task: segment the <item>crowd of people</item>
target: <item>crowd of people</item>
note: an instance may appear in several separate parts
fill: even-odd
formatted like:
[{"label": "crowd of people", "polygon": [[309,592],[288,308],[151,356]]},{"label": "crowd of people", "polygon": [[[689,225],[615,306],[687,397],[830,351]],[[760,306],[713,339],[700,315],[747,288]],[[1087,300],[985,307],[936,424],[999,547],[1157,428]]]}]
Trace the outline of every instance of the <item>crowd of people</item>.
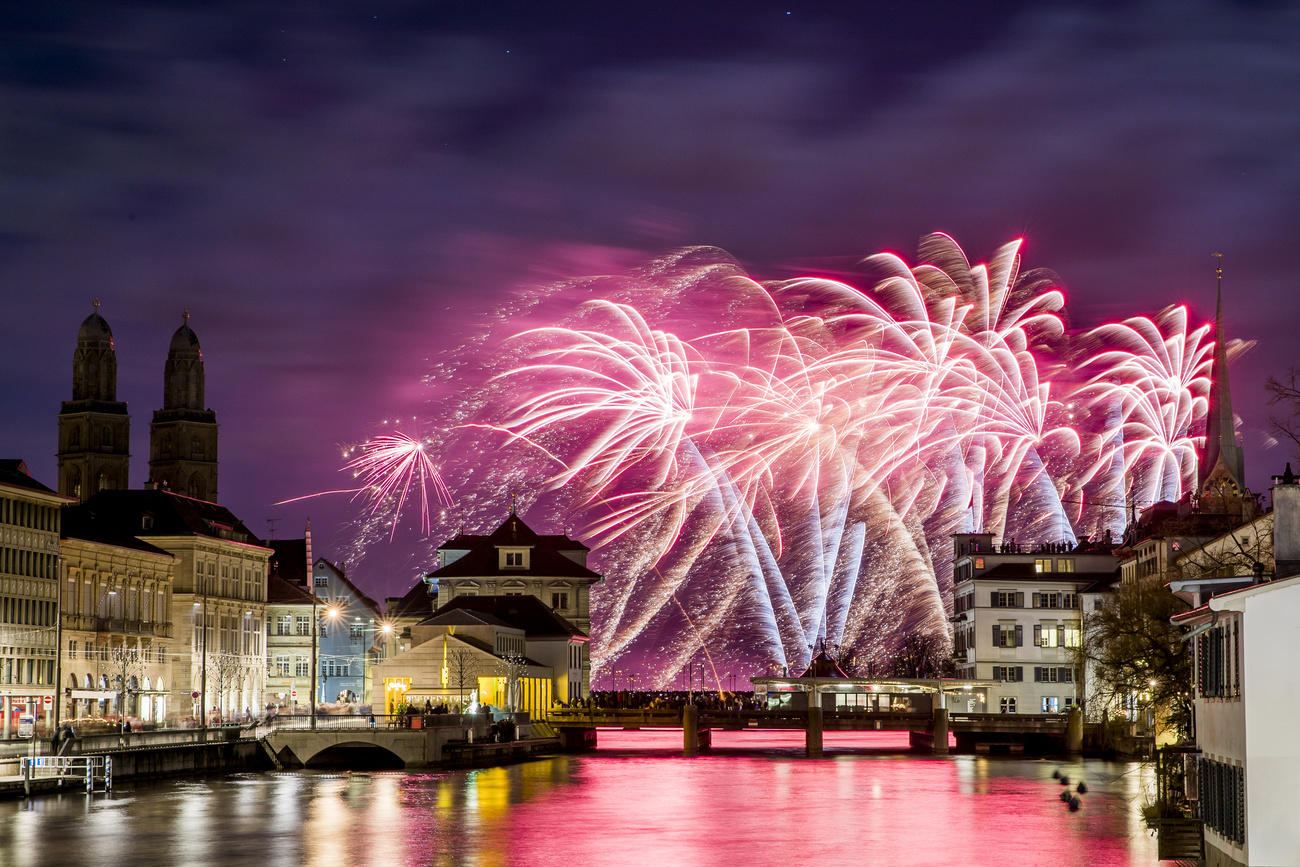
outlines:
[{"label": "crowd of people", "polygon": [[704,710],[717,711],[732,710],[736,711],[761,710],[766,709],[766,698],[751,693],[665,691],[618,690],[614,691],[593,691],[589,697],[576,699],[569,702],[555,701],[556,706],[564,708],[629,709],[672,709],[679,710],[687,704],[692,704]]}]

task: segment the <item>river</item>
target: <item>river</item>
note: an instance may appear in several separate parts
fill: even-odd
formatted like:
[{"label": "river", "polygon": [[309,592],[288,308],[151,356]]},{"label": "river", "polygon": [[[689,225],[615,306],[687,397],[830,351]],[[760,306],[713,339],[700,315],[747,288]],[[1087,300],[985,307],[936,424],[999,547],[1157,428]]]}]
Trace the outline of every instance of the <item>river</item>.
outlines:
[{"label": "river", "polygon": [[[1155,842],[1143,825],[1138,810],[1151,784],[1149,771],[1139,764],[969,756],[921,757],[882,751],[891,743],[877,735],[827,734],[827,759],[800,758],[801,733],[716,733],[712,753],[689,759],[676,755],[681,733],[602,732],[600,750],[472,771],[416,772],[385,771],[253,773],[118,786],[111,795],[66,794],[0,804],[0,865],[296,865],[709,865],[871,864],[876,865],[1144,865],[1156,863]],[[1055,770],[1088,784],[1077,813],[1062,803]]]}]

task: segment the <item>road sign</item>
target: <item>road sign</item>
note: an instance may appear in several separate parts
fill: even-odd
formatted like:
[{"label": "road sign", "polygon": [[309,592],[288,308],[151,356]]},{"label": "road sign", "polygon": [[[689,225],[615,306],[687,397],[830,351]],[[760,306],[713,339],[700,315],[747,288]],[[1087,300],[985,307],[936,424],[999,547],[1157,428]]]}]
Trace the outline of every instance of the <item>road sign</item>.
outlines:
[{"label": "road sign", "polygon": [[52,705],[53,701],[51,696],[46,695],[42,698],[42,702],[46,707]]},{"label": "road sign", "polygon": [[23,714],[19,716],[18,738],[32,738],[34,734],[35,720],[34,716],[27,714]]},{"label": "road sign", "polygon": [[191,696],[192,699],[196,700],[200,697],[200,693],[197,691],[192,691]]},{"label": "road sign", "polygon": [[290,694],[292,698],[296,698],[298,694],[297,690],[293,689]]}]

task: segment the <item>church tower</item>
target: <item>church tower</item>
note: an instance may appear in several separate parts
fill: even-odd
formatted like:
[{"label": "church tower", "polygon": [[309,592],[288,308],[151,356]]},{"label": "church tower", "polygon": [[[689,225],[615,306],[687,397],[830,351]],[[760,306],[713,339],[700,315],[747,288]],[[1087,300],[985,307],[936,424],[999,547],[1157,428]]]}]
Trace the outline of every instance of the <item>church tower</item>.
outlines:
[{"label": "church tower", "polygon": [[217,425],[215,413],[204,406],[204,371],[202,354],[197,336],[188,324],[190,316],[187,310],[183,315],[183,323],[172,336],[164,371],[164,407],[154,412],[150,433],[150,475],[153,482],[173,492],[216,503],[218,495]]},{"label": "church tower", "polygon": [[1215,342],[1210,393],[1208,402],[1205,446],[1199,466],[1199,487],[1202,496],[1215,492],[1226,492],[1230,490],[1239,493],[1246,491],[1244,472],[1244,453],[1236,438],[1235,421],[1231,403],[1227,354],[1227,340],[1223,330],[1222,305],[1222,268],[1221,256],[1216,270],[1218,285],[1214,338]]},{"label": "church tower", "polygon": [[73,400],[62,402],[58,420],[58,491],[62,495],[85,499],[102,490],[125,489],[129,487],[129,417],[126,403],[116,400],[116,360],[114,339],[109,325],[99,313],[100,303],[96,298],[93,311],[83,322],[79,331],[73,361]]}]

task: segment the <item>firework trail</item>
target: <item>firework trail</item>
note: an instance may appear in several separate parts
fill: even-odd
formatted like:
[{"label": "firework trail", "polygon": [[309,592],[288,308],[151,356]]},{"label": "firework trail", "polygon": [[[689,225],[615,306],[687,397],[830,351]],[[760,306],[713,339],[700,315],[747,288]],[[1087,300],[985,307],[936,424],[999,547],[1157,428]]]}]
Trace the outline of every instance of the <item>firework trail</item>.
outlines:
[{"label": "firework trail", "polygon": [[[502,308],[485,336],[441,360],[429,378],[453,424],[435,445],[450,478],[468,478],[459,507],[471,522],[489,527],[514,491],[524,491],[530,522],[579,530],[605,579],[592,594],[594,667],[640,669],[643,683],[670,683],[703,646],[735,674],[801,669],[823,639],[860,659],[880,658],[908,631],[946,634],[952,532],[987,532],[1024,543],[1063,542],[1123,526],[1122,496],[1141,505],[1181,495],[1195,472],[1197,426],[1204,415],[1212,345],[1181,308],[1072,335],[1063,323],[1064,297],[1049,271],[1021,271],[1020,240],[1003,246],[989,262],[972,265],[953,238],[935,234],[922,241],[916,266],[891,253],[864,259],[868,289],[821,277],[759,284],[720,251],[705,247],[678,251],[626,277],[599,278],[535,289]],[[409,443],[356,458],[366,488],[401,503],[427,455]]]}]

